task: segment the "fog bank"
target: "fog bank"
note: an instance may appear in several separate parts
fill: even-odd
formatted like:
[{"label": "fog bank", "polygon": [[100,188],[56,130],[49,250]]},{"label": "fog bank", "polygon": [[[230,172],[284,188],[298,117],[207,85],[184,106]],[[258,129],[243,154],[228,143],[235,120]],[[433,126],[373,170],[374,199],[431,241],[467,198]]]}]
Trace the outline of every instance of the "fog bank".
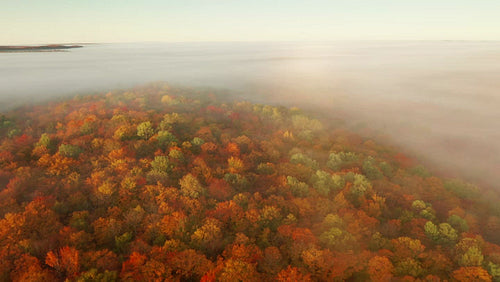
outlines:
[{"label": "fog bank", "polygon": [[161,81],[190,86],[204,86],[228,89],[253,101],[313,107],[333,116],[343,115],[349,123],[355,124],[360,122],[391,136],[397,144],[421,154],[426,159],[447,169],[456,171],[470,179],[487,183],[498,189],[500,178],[500,42],[360,42],[270,43],[164,43],[91,45],[68,52],[0,53],[0,106],[2,110],[27,101],[45,100],[49,97],[128,87],[152,81]]}]

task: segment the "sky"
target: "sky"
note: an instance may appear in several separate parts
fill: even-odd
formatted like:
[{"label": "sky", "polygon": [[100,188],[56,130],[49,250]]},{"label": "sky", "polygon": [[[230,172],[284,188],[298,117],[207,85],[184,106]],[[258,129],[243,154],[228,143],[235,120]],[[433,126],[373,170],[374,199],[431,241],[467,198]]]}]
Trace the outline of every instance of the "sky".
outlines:
[{"label": "sky", "polygon": [[144,41],[167,42],[206,41],[318,41],[341,40],[500,40],[500,0],[289,0],[138,0],[0,0],[0,45],[15,44],[88,42],[140,42]]}]

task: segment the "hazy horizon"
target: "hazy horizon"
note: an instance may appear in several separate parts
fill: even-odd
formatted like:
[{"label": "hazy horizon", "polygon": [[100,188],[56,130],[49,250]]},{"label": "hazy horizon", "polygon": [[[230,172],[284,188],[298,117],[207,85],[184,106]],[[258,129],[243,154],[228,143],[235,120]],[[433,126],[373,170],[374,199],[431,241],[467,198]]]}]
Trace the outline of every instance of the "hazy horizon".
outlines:
[{"label": "hazy horizon", "polygon": [[257,1],[231,1],[225,0],[213,1],[199,0],[177,1],[146,0],[141,2],[111,0],[107,1],[90,0],[83,2],[59,0],[44,2],[32,0],[4,2],[0,14],[0,25],[5,27],[0,38],[0,45],[48,42],[121,42],[166,41],[170,42],[257,41],[270,40],[279,41],[355,40],[500,40],[500,19],[497,12],[500,8],[500,2],[489,0],[484,1],[456,0],[433,1],[429,0],[413,1],[381,0],[366,1],[362,0],[313,0],[306,3],[298,0]]},{"label": "hazy horizon", "polygon": [[442,39],[342,39],[320,40],[250,40],[252,41],[244,40],[220,40],[188,41],[155,40],[135,41],[130,41],[108,42],[104,41],[98,42],[68,41],[56,41],[24,42],[13,44],[3,44],[0,46],[5,46],[10,45],[14,46],[46,45],[56,44],[64,45],[71,44],[92,45],[115,44],[153,44],[158,43],[171,44],[192,43],[190,44],[202,43],[267,43],[333,43],[375,42],[415,42],[413,43],[422,42],[465,42],[463,43],[472,42],[480,42],[489,43],[500,42],[500,39],[448,39],[444,38]]}]

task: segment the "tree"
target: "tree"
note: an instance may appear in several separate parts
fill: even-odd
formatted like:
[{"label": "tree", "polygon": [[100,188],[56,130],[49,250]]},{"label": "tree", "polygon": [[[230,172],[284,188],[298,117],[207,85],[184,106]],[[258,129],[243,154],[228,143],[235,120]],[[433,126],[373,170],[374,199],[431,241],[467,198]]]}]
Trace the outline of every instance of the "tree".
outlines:
[{"label": "tree", "polygon": [[210,254],[217,250],[221,247],[221,240],[223,237],[223,232],[221,228],[222,225],[220,221],[212,218],[206,218],[205,223],[192,234],[191,237],[192,242],[204,250],[205,250]]},{"label": "tree", "polygon": [[355,174],[354,176],[354,180],[353,185],[351,188],[351,194],[357,197],[363,196],[367,190],[371,189],[371,184],[364,176],[359,174]]},{"label": "tree", "polygon": [[406,258],[402,260],[397,262],[394,271],[395,272],[397,276],[407,276],[418,277],[424,274],[425,271],[417,260],[410,258]]},{"label": "tree", "polygon": [[466,250],[463,254],[459,254],[458,260],[458,264],[462,266],[468,267],[469,266],[481,266],[484,258],[482,253],[480,249],[476,246],[472,246]]},{"label": "tree", "polygon": [[301,274],[301,273],[298,268],[287,265],[289,266],[285,269],[284,269],[277,275],[276,280],[280,282],[291,282],[300,281],[307,282],[312,281],[312,280],[309,274]]},{"label": "tree", "polygon": [[493,277],[493,281],[497,282],[500,281],[500,265],[490,262],[489,262],[487,266],[488,271],[491,276]]},{"label": "tree", "polygon": [[36,145],[39,146],[43,146],[47,148],[48,149],[52,147],[52,143],[53,143],[49,135],[50,134],[44,133],[40,136],[40,138]]},{"label": "tree", "polygon": [[353,250],[356,246],[356,240],[352,234],[340,228],[336,227],[332,227],[320,235],[320,241],[326,246],[334,250],[340,251],[347,250]]},{"label": "tree", "polygon": [[291,176],[287,176],[287,184],[288,184],[293,195],[297,197],[306,197],[309,193],[309,188],[307,184],[298,180],[297,178]]},{"label": "tree", "polygon": [[24,254],[15,261],[16,269],[11,272],[11,279],[7,279],[1,274],[10,274],[8,273],[1,273],[4,272],[0,270],[0,278],[5,281],[9,280],[16,281],[54,281],[58,278],[50,271],[47,269],[41,267],[40,261],[36,258],[26,254]]},{"label": "tree", "polygon": [[162,218],[160,228],[162,232],[163,233],[169,237],[167,238],[174,238],[178,236],[181,236],[185,231],[187,221],[187,217],[184,213],[176,211],[171,214],[167,215],[166,215]]},{"label": "tree", "polygon": [[130,244],[133,238],[133,237],[132,233],[128,232],[126,232],[119,236],[116,236],[115,239],[115,247],[116,253],[121,254],[127,253]]},{"label": "tree", "polygon": [[94,237],[98,244],[98,246],[105,246],[111,249],[115,244],[115,238],[121,234],[122,228],[121,222],[120,222],[113,218],[101,218],[96,219],[92,224],[94,231]]},{"label": "tree", "polygon": [[422,254],[425,249],[425,247],[420,240],[407,237],[399,237],[399,238],[391,240],[391,242],[394,248],[394,254],[396,258],[418,258]]},{"label": "tree", "polygon": [[55,253],[52,251],[48,252],[46,258],[45,263],[49,266],[53,268],[58,272],[64,277],[70,278],[75,277],[79,271],[80,267],[79,258],[79,254],[77,250],[71,247],[66,246],[60,249]]},{"label": "tree", "polygon": [[146,140],[147,140],[153,136],[154,134],[154,130],[150,121],[146,121],[148,122],[143,122],[138,125],[137,128],[137,136],[138,136]]},{"label": "tree", "polygon": [[227,182],[225,180],[221,179],[213,179],[209,185],[208,188],[208,192],[209,196],[214,198],[218,200],[226,200],[230,198],[233,192],[231,188]]},{"label": "tree", "polygon": [[353,184],[354,185],[350,186],[349,192],[347,196],[351,203],[356,206],[360,206],[364,196],[372,187],[371,183],[368,180],[364,175],[359,174],[355,173],[353,177]]},{"label": "tree", "polygon": [[172,143],[174,143],[178,142],[177,138],[170,132],[166,130],[161,130],[163,131],[159,131],[158,134],[157,138],[159,147],[163,149],[167,149]]},{"label": "tree", "polygon": [[326,172],[321,170],[317,170],[315,174],[312,176],[310,181],[313,185],[313,186],[320,195],[326,196],[330,193],[330,189],[336,186],[334,181],[332,177],[329,173]]},{"label": "tree", "polygon": [[290,162],[294,164],[301,164],[305,166],[309,167],[312,169],[318,169],[318,162],[309,157],[304,155],[301,153],[295,153],[297,154],[293,154],[290,158]]},{"label": "tree", "polygon": [[375,160],[373,157],[369,156],[363,163],[362,169],[363,173],[367,176],[367,178],[371,180],[375,180],[383,178],[383,174],[379,168],[375,165]]},{"label": "tree", "polygon": [[168,177],[172,170],[173,165],[172,164],[167,156],[155,156],[154,160],[151,163],[151,170],[147,175],[148,182],[153,184],[159,181],[159,182],[163,183],[167,181]]},{"label": "tree", "polygon": [[153,280],[162,281],[166,279],[171,279],[170,272],[161,262],[155,261],[149,261],[146,256],[140,253],[133,252],[129,257],[122,265],[122,269],[120,275],[121,280],[126,281],[144,281]]},{"label": "tree", "polygon": [[422,217],[429,220],[434,220],[435,218],[435,212],[432,207],[432,205],[421,200],[414,200],[412,204],[412,209]]},{"label": "tree", "polygon": [[446,223],[442,223],[437,226],[430,221],[428,221],[424,226],[424,230],[426,235],[437,244],[443,244],[445,245],[454,244],[458,237],[458,235],[456,231],[450,224]]},{"label": "tree", "polygon": [[281,218],[280,210],[274,206],[271,206],[267,205],[262,208],[261,212],[260,221],[262,226],[268,227],[274,230],[279,226]]},{"label": "tree", "polygon": [[372,258],[371,258],[368,264],[368,272],[372,281],[380,282],[385,281],[391,281],[393,277],[392,272],[394,271],[394,267],[393,265],[387,257],[376,256]]},{"label": "tree", "polygon": [[439,226],[440,240],[442,244],[454,244],[458,238],[458,235],[456,231],[450,224],[446,223],[440,223]]},{"label": "tree", "polygon": [[61,144],[59,147],[59,154],[60,154],[65,157],[72,158],[77,158],[83,150],[79,147],[75,145],[67,144]]},{"label": "tree", "polygon": [[444,188],[451,192],[457,196],[463,199],[471,199],[476,198],[480,195],[478,187],[473,185],[469,183],[467,183],[457,179],[452,179],[454,180],[449,180],[443,183],[444,187]]},{"label": "tree", "polygon": [[261,278],[258,272],[257,273],[256,265],[254,264],[239,260],[229,259],[225,263],[223,268],[219,276],[220,281],[245,281],[254,282],[261,281]]},{"label": "tree", "polygon": [[204,187],[200,184],[196,177],[191,174],[188,174],[178,181],[181,187],[181,193],[186,196],[193,198],[197,198],[201,196],[205,195],[206,192]]},{"label": "tree", "polygon": [[455,245],[454,250],[454,258],[455,262],[461,266],[480,266],[482,263],[484,258],[482,252],[482,245],[483,243],[481,238],[469,238],[467,237],[462,239]]},{"label": "tree", "polygon": [[241,192],[246,191],[249,187],[250,183],[249,182],[245,177],[240,174],[236,173],[226,173],[224,176],[224,180],[234,189]]},{"label": "tree", "polygon": [[355,153],[351,152],[342,152],[344,151],[337,153],[334,152],[329,155],[329,158],[326,165],[331,169],[335,171],[336,171],[346,166],[352,165],[352,164],[358,160],[358,156]]},{"label": "tree", "polygon": [[447,221],[452,227],[460,231],[461,232],[467,232],[469,229],[467,222],[461,217],[457,215],[453,214],[454,215],[450,215]]},{"label": "tree", "polygon": [[481,267],[462,267],[459,269],[454,271],[452,275],[454,279],[461,282],[476,281],[483,281],[485,282],[492,281],[491,277],[486,270]]},{"label": "tree", "polygon": [[280,252],[278,248],[274,246],[270,246],[270,247],[265,248],[262,260],[259,262],[258,267],[261,272],[272,275],[275,275],[280,271],[284,264],[283,257]]},{"label": "tree", "polygon": [[116,271],[112,271],[104,270],[106,271],[100,273],[97,269],[93,268],[88,271],[81,273],[80,276],[75,280],[78,282],[82,282],[99,281],[108,282],[117,281],[118,277],[118,273]]},{"label": "tree", "polygon": [[227,160],[228,164],[228,168],[229,172],[233,173],[237,173],[242,171],[244,167],[242,160],[236,157],[231,157]]},{"label": "tree", "polygon": [[161,103],[165,104],[169,106],[174,106],[179,104],[179,101],[175,98],[169,95],[163,95],[161,99]]},{"label": "tree", "polygon": [[184,250],[185,251],[178,252],[173,255],[173,258],[169,260],[169,266],[173,267],[173,272],[183,281],[199,281],[202,276],[210,270],[213,266],[211,261],[207,259],[204,255],[199,253],[192,249]]}]

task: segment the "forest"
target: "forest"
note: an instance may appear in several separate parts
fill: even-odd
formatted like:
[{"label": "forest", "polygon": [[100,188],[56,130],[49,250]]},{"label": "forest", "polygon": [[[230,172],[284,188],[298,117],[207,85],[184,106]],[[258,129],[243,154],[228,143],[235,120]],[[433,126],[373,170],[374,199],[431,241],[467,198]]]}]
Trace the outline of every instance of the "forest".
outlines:
[{"label": "forest", "polygon": [[498,191],[434,173],[401,149],[344,128],[300,108],[252,103],[210,90],[171,86],[162,82],[145,86],[62,99],[16,108],[0,115],[0,281],[500,281],[500,200]]}]

